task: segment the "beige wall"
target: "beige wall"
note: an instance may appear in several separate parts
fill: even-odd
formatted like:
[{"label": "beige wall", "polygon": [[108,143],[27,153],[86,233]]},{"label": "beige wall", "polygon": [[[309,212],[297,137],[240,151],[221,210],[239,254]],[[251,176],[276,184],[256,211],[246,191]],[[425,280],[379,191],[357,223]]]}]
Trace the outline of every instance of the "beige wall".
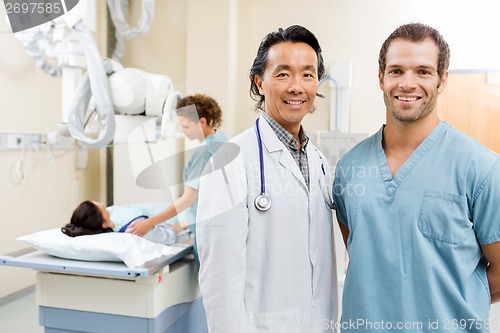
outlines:
[{"label": "beige wall", "polygon": [[[176,0],[160,0],[155,2],[155,10],[152,25],[148,33],[142,37],[132,40],[127,41],[125,45],[125,51],[122,63],[127,67],[136,67],[148,72],[166,75],[170,77],[174,84],[174,89],[184,92],[186,67],[186,14],[187,2]],[[135,26],[139,19],[141,12],[141,1],[131,1],[130,17],[130,26]]]},{"label": "beige wall", "polygon": [[[221,104],[225,115],[222,129],[232,136],[251,125],[256,115],[253,111],[254,102],[249,98],[249,84],[248,73],[260,41],[268,32],[294,24],[304,25],[316,34],[322,46],[327,70],[333,61],[348,60],[352,62],[352,76],[350,130],[354,132],[373,133],[380,127],[385,118],[385,109],[377,77],[379,48],[387,36],[399,25],[410,22],[423,22],[439,28],[452,47],[452,68],[467,69],[490,66],[492,58],[499,58],[500,46],[492,50],[477,52],[479,47],[484,47],[492,37],[487,35],[482,40],[476,36],[485,32],[500,32],[500,22],[495,19],[491,6],[499,7],[494,0],[485,0],[472,4],[468,1],[398,0],[371,1],[363,0],[313,0],[306,3],[299,0],[191,0],[185,1],[165,0],[156,2],[158,8],[153,29],[144,40],[148,47],[143,47],[143,41],[132,41],[127,51],[134,54],[133,60],[126,58],[126,65],[148,66],[151,58],[172,60],[161,65],[161,72],[171,76],[176,86],[184,94],[203,92],[213,95]],[[317,112],[305,118],[306,129],[313,130],[327,129],[329,97],[328,85],[323,85],[320,91],[328,97],[324,100],[316,99]],[[158,41],[169,39],[178,44],[170,49]],[[489,55],[478,60],[477,55]],[[180,67],[184,69],[184,75],[179,71]],[[153,53],[147,51],[154,47]]]},{"label": "beige wall", "polygon": [[[184,7],[175,0],[156,1],[154,24],[148,35],[129,42],[123,62],[127,67],[140,67],[149,71],[155,71],[172,77],[175,88],[185,95],[200,92],[206,93],[216,98],[223,108],[224,118],[222,128],[228,135],[233,136],[251,125],[257,115],[253,110],[254,102],[249,97],[248,91],[249,85],[248,72],[260,42],[266,33],[293,24],[302,24],[315,32],[322,43],[327,65],[335,58],[332,54],[333,44],[330,37],[331,31],[325,28],[325,23],[330,21],[335,4],[332,0],[317,0],[312,2],[314,7],[308,15],[304,16],[304,11],[291,9],[303,7],[303,2],[295,0],[266,1],[262,0],[248,1],[226,0],[189,0]],[[328,120],[327,108],[328,100],[317,102],[318,110],[314,115],[309,115],[305,123],[308,129],[327,129],[323,126]],[[140,11],[140,4],[134,3],[131,22],[135,22]],[[326,85],[321,92],[328,94]],[[284,7],[286,12],[281,15],[274,14],[283,11]]]},{"label": "beige wall", "polygon": [[[368,1],[328,0],[315,0],[305,3],[299,0],[244,0],[191,0],[185,1],[165,0],[156,2],[156,9],[153,27],[147,36],[128,42],[124,64],[131,67],[138,67],[168,75],[173,79],[175,88],[185,94],[200,92],[210,94],[218,100],[224,110],[224,120],[222,128],[228,135],[233,136],[251,125],[257,114],[253,111],[254,101],[250,99],[248,73],[260,42],[267,33],[294,24],[303,25],[316,34],[322,46],[325,63],[327,69],[334,60],[350,60],[353,64],[353,74],[351,131],[374,132],[384,120],[384,109],[377,82],[377,64],[378,48],[387,34],[398,23],[384,22],[376,24],[377,29],[370,29],[370,39],[365,37],[367,29],[360,26],[376,19],[375,13],[384,11]],[[328,130],[329,85],[323,85],[320,92],[327,96],[324,100],[316,99],[317,112],[306,117],[304,124],[307,130]],[[132,17],[136,20],[141,7],[135,3]],[[395,17],[394,22],[400,21]]]},{"label": "beige wall", "polygon": [[[26,247],[24,243],[16,240],[17,237],[41,230],[63,226],[69,219],[72,211],[81,200],[88,198],[99,199],[100,176],[99,151],[91,151],[89,155],[89,167],[85,170],[78,170],[75,166],[75,155],[72,150],[66,154],[62,151],[54,151],[52,155],[45,151],[25,151],[24,160],[28,164],[29,172],[25,183],[20,183],[14,171],[14,167],[17,161],[23,158],[20,151],[0,152],[0,208],[2,215],[0,222],[0,254],[6,254]],[[24,50],[20,41],[16,39],[5,22],[5,7],[0,5],[0,46],[2,50],[0,54],[0,133],[38,133],[52,131],[61,120],[61,79],[51,77],[35,67],[34,63]],[[34,271],[27,269],[0,266],[0,297],[34,284]]]}]

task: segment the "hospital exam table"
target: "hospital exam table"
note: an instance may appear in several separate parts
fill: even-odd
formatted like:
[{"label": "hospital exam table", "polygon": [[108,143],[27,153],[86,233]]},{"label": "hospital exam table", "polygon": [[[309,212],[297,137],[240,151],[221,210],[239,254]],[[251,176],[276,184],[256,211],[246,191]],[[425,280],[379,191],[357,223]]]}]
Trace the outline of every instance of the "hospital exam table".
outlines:
[{"label": "hospital exam table", "polygon": [[0,257],[0,265],[31,268],[37,270],[36,279],[36,300],[39,307],[39,322],[44,328],[46,333],[114,333],[170,333],[177,332],[200,333],[207,332],[207,324],[198,286],[196,265],[192,256],[192,238],[178,245],[180,250],[175,254],[161,257],[136,268],[131,268],[120,262],[93,262],[61,259],[36,250],[21,251]]}]

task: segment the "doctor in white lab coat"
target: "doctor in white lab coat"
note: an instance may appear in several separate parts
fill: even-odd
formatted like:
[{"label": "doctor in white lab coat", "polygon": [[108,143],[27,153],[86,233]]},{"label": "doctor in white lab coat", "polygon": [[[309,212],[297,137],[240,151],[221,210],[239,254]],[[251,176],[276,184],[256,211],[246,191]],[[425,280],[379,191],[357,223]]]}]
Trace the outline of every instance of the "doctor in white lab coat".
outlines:
[{"label": "doctor in white lab coat", "polygon": [[[302,118],[312,110],[319,80],[325,73],[319,44],[312,33],[300,26],[291,27],[268,34],[261,44],[251,72],[252,91],[258,100],[257,107],[265,110],[258,123],[222,146],[213,157],[200,180],[200,186],[197,223],[198,246],[201,264],[200,271],[200,286],[206,311],[210,333],[299,332],[307,333],[332,332],[336,326],[337,314],[337,284],[332,222],[329,169],[325,158],[308,139],[301,125]],[[254,201],[263,191],[271,199],[271,207],[266,211],[257,210]],[[258,154],[262,143],[262,160]]]}]

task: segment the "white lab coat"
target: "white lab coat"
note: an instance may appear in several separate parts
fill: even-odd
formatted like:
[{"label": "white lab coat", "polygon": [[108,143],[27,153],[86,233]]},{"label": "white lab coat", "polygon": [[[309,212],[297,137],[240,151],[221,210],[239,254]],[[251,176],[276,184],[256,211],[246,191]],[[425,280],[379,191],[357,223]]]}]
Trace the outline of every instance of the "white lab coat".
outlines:
[{"label": "white lab coat", "polygon": [[[259,123],[263,145],[266,192],[271,198],[273,206],[266,212],[258,211],[254,205],[254,199],[260,192],[260,175],[258,145],[255,126],[243,132],[220,149],[210,162],[216,171],[207,169],[200,180],[200,186],[197,217],[197,238],[200,260],[200,286],[206,311],[210,333],[299,332],[303,333],[332,332],[337,314],[337,284],[332,222],[332,212],[325,200],[329,195],[320,189],[320,176],[327,191],[331,190],[329,172],[326,160],[310,141],[306,148],[310,170],[310,192],[307,187],[297,164],[288,150],[277,137],[265,119],[261,117]],[[325,168],[326,176],[322,172],[322,162]]]}]

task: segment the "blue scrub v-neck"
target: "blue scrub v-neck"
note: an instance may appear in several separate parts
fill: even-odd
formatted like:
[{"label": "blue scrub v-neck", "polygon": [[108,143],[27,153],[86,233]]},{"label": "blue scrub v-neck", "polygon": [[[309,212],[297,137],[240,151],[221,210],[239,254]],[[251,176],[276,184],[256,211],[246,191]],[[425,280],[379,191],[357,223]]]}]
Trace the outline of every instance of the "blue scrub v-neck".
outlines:
[{"label": "blue scrub v-neck", "polygon": [[388,197],[390,198],[394,196],[398,188],[405,178],[418,163],[441,137],[446,131],[448,127],[446,122],[441,122],[424,140],[410,156],[401,166],[393,177],[390,171],[382,144],[384,125],[376,134],[378,164],[381,178],[385,185]]}]

